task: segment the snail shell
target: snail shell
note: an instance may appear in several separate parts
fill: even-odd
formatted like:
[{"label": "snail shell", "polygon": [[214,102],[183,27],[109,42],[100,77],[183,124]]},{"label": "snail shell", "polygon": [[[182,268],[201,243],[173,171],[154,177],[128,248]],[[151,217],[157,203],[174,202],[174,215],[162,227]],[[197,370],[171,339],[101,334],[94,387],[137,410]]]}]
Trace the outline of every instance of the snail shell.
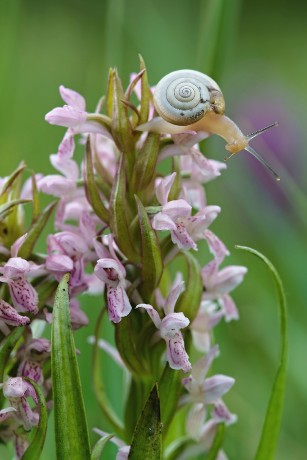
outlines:
[{"label": "snail shell", "polygon": [[225,107],[224,99],[220,88],[214,80],[208,76],[197,71],[189,70],[178,70],[170,73],[161,79],[157,85],[154,94],[154,104],[157,111],[162,118],[170,123],[181,126],[191,125],[204,117],[209,111],[221,115],[225,112]]}]

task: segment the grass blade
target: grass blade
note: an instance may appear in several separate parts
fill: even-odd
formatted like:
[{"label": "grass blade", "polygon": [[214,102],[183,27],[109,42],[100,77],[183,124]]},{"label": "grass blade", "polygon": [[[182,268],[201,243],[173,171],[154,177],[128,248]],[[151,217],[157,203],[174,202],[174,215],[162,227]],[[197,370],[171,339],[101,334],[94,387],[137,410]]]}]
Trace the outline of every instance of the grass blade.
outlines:
[{"label": "grass blade", "polygon": [[286,374],[288,347],[288,336],[287,331],[288,327],[286,301],[283,285],[279,275],[272,263],[263,255],[257,251],[251,248],[242,246],[236,246],[236,248],[254,254],[264,262],[273,275],[277,289],[280,320],[280,330],[281,342],[280,361],[273,385],[260,440],[255,458],[255,460],[273,460],[275,452],[281,423],[283,403],[285,390]]}]

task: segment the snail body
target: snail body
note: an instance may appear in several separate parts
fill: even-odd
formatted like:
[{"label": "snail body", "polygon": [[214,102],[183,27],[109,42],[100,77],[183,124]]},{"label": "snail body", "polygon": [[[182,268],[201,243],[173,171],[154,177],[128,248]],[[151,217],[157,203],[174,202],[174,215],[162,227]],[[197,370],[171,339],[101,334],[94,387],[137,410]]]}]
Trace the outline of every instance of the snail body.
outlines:
[{"label": "snail body", "polygon": [[249,141],[266,130],[277,125],[277,122],[248,136],[244,135],[236,123],[225,115],[225,101],[221,90],[217,83],[210,77],[197,71],[185,69],[172,72],[161,79],[158,83],[154,92],[154,106],[160,117],[155,117],[150,121],[137,127],[137,130],[157,132],[165,134],[176,134],[188,131],[201,131],[212,134],[216,134],[221,137],[227,142],[225,148],[231,153],[227,158],[243,150],[246,150],[261,162],[279,180],[278,176],[260,155],[249,145]]}]

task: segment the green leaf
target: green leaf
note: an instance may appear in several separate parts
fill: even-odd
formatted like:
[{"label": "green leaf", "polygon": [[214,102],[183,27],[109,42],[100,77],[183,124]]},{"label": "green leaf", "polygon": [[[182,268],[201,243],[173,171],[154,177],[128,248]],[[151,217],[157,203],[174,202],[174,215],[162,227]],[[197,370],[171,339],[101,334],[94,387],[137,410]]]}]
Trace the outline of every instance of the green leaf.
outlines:
[{"label": "green leaf", "polygon": [[112,428],[120,438],[124,438],[124,430],[121,422],[118,418],[116,414],[113,410],[111,405],[108,399],[106,391],[102,377],[101,366],[101,362],[98,344],[103,317],[105,312],[105,308],[103,308],[98,318],[95,328],[95,343],[93,344],[92,367],[92,371],[94,391],[97,401],[103,413],[107,419],[110,424]]},{"label": "green leaf", "polygon": [[135,163],[133,174],[132,183],[132,188],[135,190],[141,190],[147,187],[150,183],[154,175],[159,151],[160,135],[156,133],[149,133],[141,149],[138,153]]},{"label": "green leaf", "polygon": [[71,459],[78,460],[85,460],[90,459],[90,449],[87,424],[83,399],[80,379],[73,336],[70,322],[68,285],[69,275],[66,273],[61,281],[56,292],[55,301],[53,310],[51,363],[52,367],[52,381],[54,408],[55,430],[57,460],[64,460]]},{"label": "green leaf", "polygon": [[158,285],[162,275],[163,269],[163,265],[160,247],[156,234],[152,227],[149,219],[146,210],[137,196],[135,196],[138,208],[138,212],[142,241],[142,283],[140,290],[145,302],[150,300],[150,298],[154,290]]},{"label": "green leaf", "polygon": [[43,394],[42,389],[32,380],[28,378],[23,379],[28,382],[33,386],[38,399],[38,404],[40,409],[39,414],[39,422],[34,435],[27,449],[24,454],[21,458],[21,460],[39,460],[43,449],[47,430],[48,415],[47,410],[45,398]]},{"label": "green leaf", "polygon": [[46,225],[51,215],[53,210],[57,203],[58,202],[51,202],[38,217],[35,223],[31,227],[28,232],[26,237],[18,252],[18,256],[27,259],[30,257],[33,250],[36,242],[40,236]]},{"label": "green leaf", "polygon": [[99,439],[95,445],[92,451],[91,458],[91,460],[100,460],[101,455],[104,448],[106,444],[114,435],[110,434],[111,435],[107,435]]},{"label": "green leaf", "polygon": [[167,363],[159,382],[159,391],[161,406],[161,418],[163,426],[163,436],[165,436],[168,428],[175,414],[177,407],[179,398],[182,391],[182,373],[183,372],[171,369]]},{"label": "green leaf", "polygon": [[22,204],[30,203],[31,201],[32,200],[22,199],[15,199],[4,204],[0,205],[0,216],[1,220],[7,217],[13,209],[14,208],[19,205]]},{"label": "green leaf", "polygon": [[87,141],[86,146],[84,160],[84,176],[85,188],[86,196],[93,209],[96,214],[103,222],[108,223],[109,219],[108,211],[103,203],[96,184],[94,175],[92,154],[91,149],[90,136]]},{"label": "green leaf", "polygon": [[162,441],[161,430],[162,428],[160,416],[160,403],[158,394],[157,385],[155,385],[152,390],[145,405],[144,409],[140,417],[135,430],[131,445],[130,452],[128,456],[128,460],[160,460],[162,457]]},{"label": "green leaf", "polygon": [[[16,344],[22,335],[26,327],[17,327],[12,330],[10,334],[1,341],[0,348],[0,382],[4,382],[4,373],[6,365],[11,353],[13,350]],[[0,410],[2,407],[4,398],[2,390],[0,393]]]},{"label": "green leaf", "polygon": [[287,311],[286,300],[283,285],[280,277],[276,269],[270,261],[261,253],[251,248],[243,246],[235,246],[238,249],[249,252],[255,255],[263,261],[271,272],[273,276],[277,290],[279,310],[280,324],[281,348],[280,353],[279,366],[274,381],[263,427],[261,437],[256,455],[255,460],[273,460],[277,444],[281,421],[283,404],[285,391],[286,375],[288,348],[288,331]]},{"label": "green leaf", "polygon": [[222,447],[223,442],[225,433],[225,424],[221,422],[218,426],[213,442],[209,451],[205,456],[205,460],[216,460],[219,452]]},{"label": "green leaf", "polygon": [[116,242],[120,249],[131,262],[137,263],[139,262],[139,258],[133,246],[129,230],[127,214],[128,210],[128,205],[127,201],[126,188],[125,159],[123,155],[122,155],[117,171],[112,190],[110,202],[110,226]]},{"label": "green leaf", "polygon": [[184,313],[189,319],[192,322],[196,315],[198,311],[200,305],[203,289],[203,285],[201,275],[201,271],[198,262],[195,257],[191,254],[187,252],[183,252],[182,254],[187,264],[188,268],[188,272],[187,279],[185,283],[185,290],[180,296],[176,304],[176,310]]},{"label": "green leaf", "polygon": [[152,388],[152,381],[149,383],[142,381],[141,382],[137,375],[134,379],[133,375],[130,384],[129,392],[127,396],[126,404],[125,409],[125,417],[124,417],[126,437],[128,437],[130,443],[136,426],[145,404],[148,397],[148,395]]}]

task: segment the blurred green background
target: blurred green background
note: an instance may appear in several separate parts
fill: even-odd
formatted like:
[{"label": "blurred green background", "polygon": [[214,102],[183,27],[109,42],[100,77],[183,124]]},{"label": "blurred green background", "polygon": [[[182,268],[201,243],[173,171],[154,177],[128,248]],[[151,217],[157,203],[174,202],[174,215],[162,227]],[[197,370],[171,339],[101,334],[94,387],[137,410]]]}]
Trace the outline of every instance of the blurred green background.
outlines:
[{"label": "blurred green background", "polygon": [[[259,0],[255,2],[224,0],[165,1],[161,0],[57,0],[43,2],[36,0],[0,0],[0,128],[1,176],[7,175],[23,158],[36,172],[51,173],[48,155],[56,151],[65,129],[48,125],[43,116],[53,108],[62,104],[58,91],[59,84],[75,89],[86,97],[88,110],[93,110],[99,97],[105,92],[108,66],[116,66],[126,85],[130,73],[138,70],[138,52],[144,56],[152,86],[168,72],[182,68],[194,68],[215,77],[223,90],[228,113],[246,133],[278,120],[281,126],[253,143],[278,171],[282,180],[278,184],[247,154],[241,153],[228,163],[228,170],[217,180],[206,187],[209,204],[221,205],[223,211],[212,228],[233,252],[227,263],[246,265],[249,271],[244,283],[235,292],[234,297],[239,307],[241,317],[239,322],[220,325],[215,332],[222,354],[215,364],[215,371],[236,377],[236,384],[225,399],[230,409],[239,415],[238,423],[227,430],[225,449],[231,460],[250,460],[255,452],[276,367],[279,347],[278,320],[273,282],[265,267],[250,255],[234,250],[234,244],[248,245],[266,254],[278,268],[285,285],[289,310],[290,356],[284,415],[276,459],[307,459],[306,336],[307,330],[306,235],[307,217],[305,108],[307,104],[306,76],[307,62],[303,56],[306,43],[306,23],[307,5],[298,1]],[[91,381],[90,347],[85,338],[93,332],[93,323],[76,334],[77,347],[82,351],[79,358],[89,426],[103,428],[104,424],[94,399]],[[120,384],[120,373],[102,353],[104,373],[114,403],[119,412],[123,394]],[[224,141],[211,138],[204,146],[207,157],[220,160],[225,156]],[[91,318],[96,319],[102,300],[84,297],[82,305]],[[52,425],[50,423],[43,460],[54,460]],[[212,11],[222,10],[220,21],[215,21]],[[0,459],[11,458],[7,451],[0,448]],[[112,329],[105,326],[105,335],[112,337]]]}]

